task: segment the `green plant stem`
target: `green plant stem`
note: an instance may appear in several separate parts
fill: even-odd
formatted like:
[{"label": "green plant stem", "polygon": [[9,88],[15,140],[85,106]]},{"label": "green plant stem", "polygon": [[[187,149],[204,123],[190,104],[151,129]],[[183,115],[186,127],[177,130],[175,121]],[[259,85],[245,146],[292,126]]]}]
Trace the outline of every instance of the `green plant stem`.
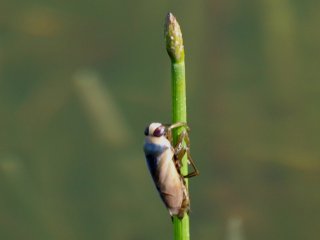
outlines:
[{"label": "green plant stem", "polygon": [[[185,65],[183,61],[179,63],[173,63],[172,66],[172,108],[173,112],[172,119],[173,123],[180,122],[187,122],[186,105],[186,100],[185,77]],[[190,240],[189,233],[189,218],[188,214],[185,214],[184,218],[181,220],[174,216],[174,232],[175,240]],[[181,173],[184,175],[187,175],[188,171],[187,157],[185,156],[182,161]],[[174,144],[183,129],[180,128],[173,132]],[[186,184],[188,188],[188,179],[185,179]]]},{"label": "green plant stem", "polygon": [[[187,122],[186,101],[186,92],[185,73],[184,50],[182,35],[180,27],[174,16],[169,12],[166,19],[165,29],[166,45],[167,51],[170,57],[171,61],[172,95],[172,123],[181,122]],[[188,214],[185,214],[182,220],[174,216],[173,222],[174,226],[174,240],[190,240],[189,227],[189,218]],[[181,173],[185,176],[188,172],[188,168],[187,157],[185,156],[182,161]],[[173,130],[173,140],[175,144],[179,136],[183,130],[183,127],[181,127]],[[188,181],[186,178],[186,185],[188,189]]]},{"label": "green plant stem", "polygon": [[[185,72],[185,65],[184,61],[182,61],[178,63],[171,62],[171,69],[172,87],[171,85],[172,91],[172,121],[173,123],[180,122],[187,122],[186,101],[186,95]],[[183,130],[182,126],[181,128],[177,128],[173,133],[174,143],[175,144],[178,139],[178,137],[182,131]],[[183,174],[186,175],[188,169],[186,164],[183,164],[182,171]]]}]

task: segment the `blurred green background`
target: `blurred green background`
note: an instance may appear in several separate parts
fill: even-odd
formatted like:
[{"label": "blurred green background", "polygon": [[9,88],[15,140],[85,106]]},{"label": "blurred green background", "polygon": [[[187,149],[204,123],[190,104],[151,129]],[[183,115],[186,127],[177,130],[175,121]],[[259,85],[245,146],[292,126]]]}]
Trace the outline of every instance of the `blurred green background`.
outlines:
[{"label": "blurred green background", "polygon": [[165,15],[169,10],[175,14],[182,27],[186,50],[188,118],[191,129],[192,154],[202,174],[190,182],[192,203],[191,222],[191,239],[248,240],[282,240],[319,239],[320,235],[320,108],[320,73],[319,69],[320,57],[320,2],[315,0],[301,1],[278,0],[244,1],[199,0],[169,1],[83,1],[15,1],[3,0],[0,6],[0,240],[76,240],[99,239],[158,240],[172,238],[172,223],[156,192],[146,167],[142,149],[144,128],[150,121],[171,122],[170,79],[170,63],[164,47],[163,28]]}]

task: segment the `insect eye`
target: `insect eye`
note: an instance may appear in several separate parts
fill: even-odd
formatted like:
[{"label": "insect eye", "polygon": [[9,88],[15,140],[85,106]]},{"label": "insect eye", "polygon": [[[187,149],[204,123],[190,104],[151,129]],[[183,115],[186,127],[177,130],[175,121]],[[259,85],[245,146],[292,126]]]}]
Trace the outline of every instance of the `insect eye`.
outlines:
[{"label": "insect eye", "polygon": [[163,136],[165,132],[165,128],[163,126],[159,126],[161,127],[156,128],[153,133],[153,136],[158,137],[159,137]]},{"label": "insect eye", "polygon": [[144,135],[147,136],[149,135],[149,126],[145,128]]}]

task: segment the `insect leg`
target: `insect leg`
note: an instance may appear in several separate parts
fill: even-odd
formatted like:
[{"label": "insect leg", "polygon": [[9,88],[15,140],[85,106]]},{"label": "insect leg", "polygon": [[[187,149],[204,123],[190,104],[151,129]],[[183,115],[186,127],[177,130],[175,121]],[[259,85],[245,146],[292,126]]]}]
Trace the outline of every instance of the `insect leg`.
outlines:
[{"label": "insect leg", "polygon": [[185,127],[189,132],[189,128],[187,124],[188,123],[182,122],[179,122],[172,124],[168,126],[168,129],[171,130],[175,128],[182,127],[182,126]]},{"label": "insect leg", "polygon": [[190,163],[193,169],[193,172],[190,173],[183,177],[188,178],[189,178],[199,175],[199,172],[191,156],[190,149],[190,140],[188,134],[185,134],[184,139],[186,143],[186,149],[189,165]]},{"label": "insect leg", "polygon": [[[183,156],[187,153],[188,163],[191,164],[192,167],[194,171],[182,177],[186,178],[190,178],[199,175],[199,172],[192,159],[190,152],[190,141],[188,135],[186,131],[183,131],[180,135],[177,143],[174,149],[175,159],[177,162],[177,167],[181,168],[180,167]],[[183,141],[185,141],[186,145],[187,146],[183,146]]]},{"label": "insect leg", "polygon": [[[172,129],[181,127],[185,127],[188,132],[190,129],[187,124],[188,123],[182,122],[176,122],[178,123],[170,124],[162,124],[167,127],[167,132],[166,136],[168,140],[172,143],[173,143],[172,130]],[[179,138],[178,143],[180,140]]]},{"label": "insect leg", "polygon": [[200,174],[197,168],[194,163],[194,162],[191,157],[191,155],[189,149],[187,149],[187,153],[188,159],[190,163],[193,168],[194,171],[193,172],[186,174],[188,175],[182,176],[185,178],[190,178],[196,176],[198,176]]}]

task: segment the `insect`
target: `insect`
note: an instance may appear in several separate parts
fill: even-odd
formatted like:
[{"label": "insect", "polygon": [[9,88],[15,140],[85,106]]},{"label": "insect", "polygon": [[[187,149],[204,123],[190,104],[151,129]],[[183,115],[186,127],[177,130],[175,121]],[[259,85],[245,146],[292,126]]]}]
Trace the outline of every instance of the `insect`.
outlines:
[{"label": "insect", "polygon": [[[190,203],[189,196],[184,178],[188,178],[199,175],[199,173],[191,157],[189,148],[190,146],[188,134],[185,129],[178,137],[177,145],[173,146],[172,135],[172,129],[184,126],[188,131],[189,129],[186,123],[179,122],[171,125],[158,123],[151,123],[145,130],[145,136],[144,151],[148,167],[153,180],[162,200],[167,208],[171,217],[176,216],[181,219],[184,215],[185,212],[189,213]],[[194,171],[184,176],[181,174],[180,170],[182,158],[186,153],[188,158],[188,163],[192,165]],[[183,142],[187,143],[184,146]]]}]

